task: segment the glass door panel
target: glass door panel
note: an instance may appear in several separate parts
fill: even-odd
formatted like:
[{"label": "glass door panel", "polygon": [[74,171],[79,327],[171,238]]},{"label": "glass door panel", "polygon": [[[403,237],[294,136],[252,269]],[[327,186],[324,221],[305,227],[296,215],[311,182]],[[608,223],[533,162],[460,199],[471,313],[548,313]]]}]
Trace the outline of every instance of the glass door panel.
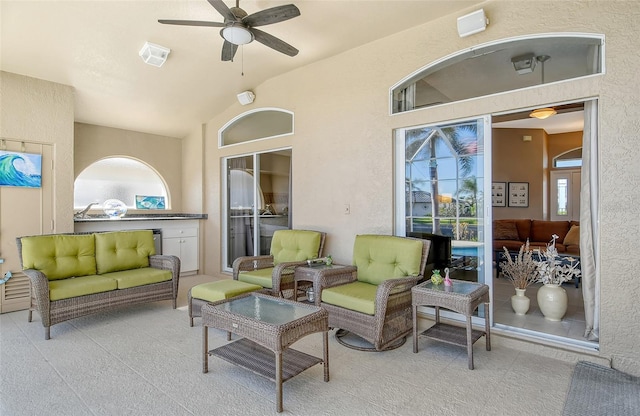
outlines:
[{"label": "glass door panel", "polygon": [[451,238],[450,272],[451,278],[490,284],[491,268],[485,271],[485,264],[491,265],[491,259],[484,259],[487,254],[485,236],[485,208],[483,196],[485,192],[485,137],[489,136],[487,119],[482,118],[438,125],[398,130],[396,145],[396,164],[398,172],[404,172],[404,184],[398,177],[396,201],[404,208],[404,219],[397,218],[396,228],[399,234],[408,235],[423,233],[442,235]]},{"label": "glass door panel", "polygon": [[269,255],[274,231],[291,228],[290,194],[291,184],[291,149],[267,152],[226,159],[226,225],[224,229],[225,253],[225,270],[231,271],[234,259],[242,256]]}]

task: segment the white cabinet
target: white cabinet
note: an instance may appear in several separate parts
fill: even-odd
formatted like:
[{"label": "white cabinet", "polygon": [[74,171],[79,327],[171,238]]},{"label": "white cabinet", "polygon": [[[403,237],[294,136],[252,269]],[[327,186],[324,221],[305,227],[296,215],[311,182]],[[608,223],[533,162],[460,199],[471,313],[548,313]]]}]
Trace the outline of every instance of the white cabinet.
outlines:
[{"label": "white cabinet", "polygon": [[197,273],[199,261],[198,227],[186,227],[172,228],[167,227],[162,229],[163,236],[162,245],[162,254],[169,255],[174,255],[180,258],[181,262],[181,274]]}]

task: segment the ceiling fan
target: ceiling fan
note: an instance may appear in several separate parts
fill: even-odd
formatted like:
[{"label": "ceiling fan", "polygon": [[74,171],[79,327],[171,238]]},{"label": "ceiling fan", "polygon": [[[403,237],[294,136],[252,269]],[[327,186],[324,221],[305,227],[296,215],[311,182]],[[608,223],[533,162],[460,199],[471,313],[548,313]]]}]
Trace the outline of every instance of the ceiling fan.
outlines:
[{"label": "ceiling fan", "polygon": [[244,45],[256,40],[264,45],[289,56],[294,56],[298,54],[298,50],[287,43],[254,27],[272,24],[291,19],[300,15],[299,9],[293,4],[278,6],[260,11],[249,15],[239,7],[239,0],[236,0],[236,7],[229,8],[222,0],[207,0],[224,18],[224,22],[195,21],[159,19],[158,22],[164,24],[195,26],[222,27],[220,34],[224,39],[221,57],[223,61],[232,61],[239,45]]}]

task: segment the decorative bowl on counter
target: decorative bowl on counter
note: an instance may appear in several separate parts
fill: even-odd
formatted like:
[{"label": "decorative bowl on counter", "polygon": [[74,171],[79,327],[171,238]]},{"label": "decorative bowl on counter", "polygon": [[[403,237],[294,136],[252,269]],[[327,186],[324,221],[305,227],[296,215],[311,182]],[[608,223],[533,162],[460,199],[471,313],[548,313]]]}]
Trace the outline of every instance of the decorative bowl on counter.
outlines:
[{"label": "decorative bowl on counter", "polygon": [[103,202],[103,211],[109,218],[114,219],[118,219],[123,217],[127,212],[127,207],[125,203],[117,199],[109,199]]}]

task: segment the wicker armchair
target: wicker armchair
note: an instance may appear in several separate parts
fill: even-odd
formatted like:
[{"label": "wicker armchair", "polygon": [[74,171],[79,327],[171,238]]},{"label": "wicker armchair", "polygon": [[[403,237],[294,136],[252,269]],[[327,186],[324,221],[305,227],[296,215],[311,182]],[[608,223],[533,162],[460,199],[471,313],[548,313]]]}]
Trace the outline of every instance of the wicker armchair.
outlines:
[{"label": "wicker armchair", "polygon": [[[337,329],[336,338],[342,345],[361,350],[383,351],[401,346],[412,331],[411,288],[423,277],[431,242],[426,240],[404,237],[377,235],[358,235],[355,240],[353,256],[353,264],[358,267],[357,273],[337,279],[321,282],[320,292],[321,304],[329,313],[329,326]],[[369,342],[373,347],[349,344],[344,337],[349,332]]]},{"label": "wicker armchair", "polygon": [[245,256],[235,259],[233,263],[233,279],[262,286],[271,290],[272,295],[276,296],[289,297],[284,295],[285,289],[292,292],[295,267],[306,264],[306,260],[321,257],[326,234],[322,232],[306,230],[279,230],[274,232],[269,255],[253,256]]}]

